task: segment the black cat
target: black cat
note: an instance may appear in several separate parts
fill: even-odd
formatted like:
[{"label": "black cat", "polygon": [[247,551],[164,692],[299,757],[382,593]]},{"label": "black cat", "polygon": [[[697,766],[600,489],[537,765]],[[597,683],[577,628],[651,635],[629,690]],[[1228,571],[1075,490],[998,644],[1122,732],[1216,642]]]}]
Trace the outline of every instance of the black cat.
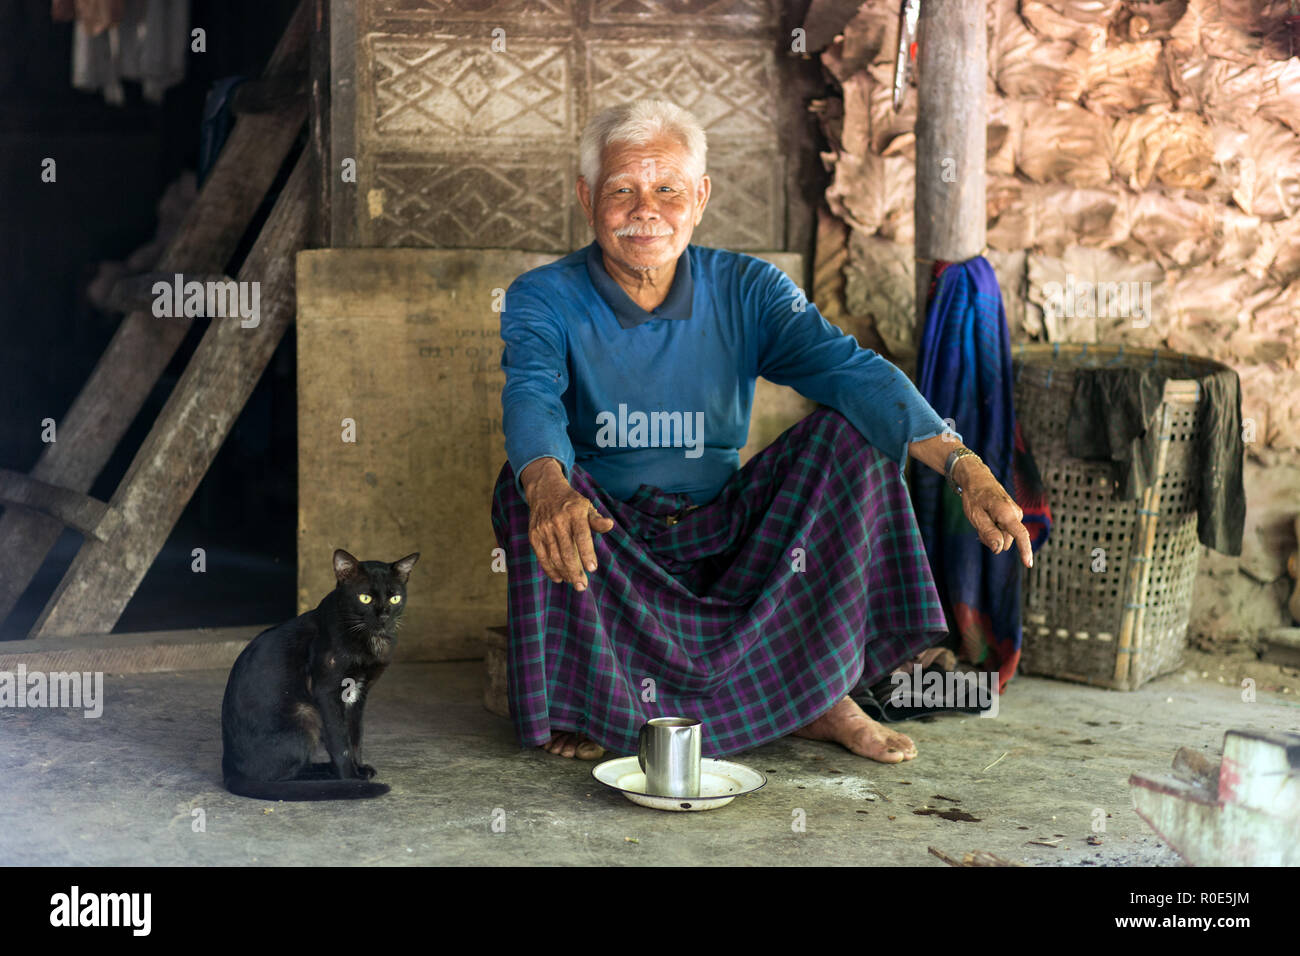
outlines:
[{"label": "black cat", "polygon": [[[376,771],[361,758],[362,712],[370,688],[387,667],[396,638],[394,633],[406,601],[406,584],[418,552],[391,563],[358,560],[341,548],[332,555],[337,585],[316,608],[256,636],[238,657],[229,676],[222,705],[223,771],[225,786],[234,794],[263,799],[292,801],[369,798],[389,792],[389,786],[369,781]],[[331,761],[311,764],[312,753],[322,739]]]}]

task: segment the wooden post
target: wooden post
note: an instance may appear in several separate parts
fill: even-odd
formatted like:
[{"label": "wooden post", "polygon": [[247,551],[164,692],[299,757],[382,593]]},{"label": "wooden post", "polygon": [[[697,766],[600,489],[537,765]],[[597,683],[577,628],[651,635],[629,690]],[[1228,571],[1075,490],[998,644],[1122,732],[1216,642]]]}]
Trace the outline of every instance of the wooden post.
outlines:
[{"label": "wooden post", "polygon": [[[191,318],[156,319],[149,311],[137,311],[125,317],[81,393],[58,423],[58,441],[47,445],[30,474],[34,479],[75,492],[87,492],[127,430],[190,327]],[[240,117],[190,212],[156,268],[161,273],[219,273],[225,269],[296,138],[306,114],[306,101],[283,112]],[[14,507],[0,516],[0,537],[7,558],[0,566],[0,621],[9,615],[64,528],[61,522],[47,515]],[[306,62],[309,4],[299,6],[266,69],[267,77],[302,71]]]},{"label": "wooden post", "polygon": [[103,537],[116,517],[108,518],[111,512],[106,503],[72,491],[45,483],[21,473],[0,468],[0,502],[6,506],[21,507],[40,514],[48,515],[63,525],[90,537]]},{"label": "wooden post", "polygon": [[[357,45],[364,32],[357,29],[358,18],[364,23],[364,11],[357,11],[358,4],[351,2],[330,2],[329,7],[328,41],[329,45],[328,142],[321,145],[329,151],[329,169],[331,177],[339,177],[345,159],[358,160],[356,121],[357,101]],[[365,197],[358,198],[364,180],[363,175],[359,170],[358,181],[345,185],[335,178],[328,180],[338,188],[331,188],[328,246],[334,248],[355,247],[359,245],[357,218],[365,207]]]},{"label": "wooden post", "polygon": [[342,171],[332,168],[329,137],[330,105],[330,21],[328,0],[313,0],[313,17],[309,61],[310,91],[309,123],[310,147],[313,157],[312,201],[313,213],[308,246],[315,248],[328,246],[330,236],[332,186]]},{"label": "wooden post", "polygon": [[982,253],[986,236],[986,135],[987,29],[985,0],[922,0],[918,28],[918,108],[916,124],[915,171],[916,343],[923,337],[929,285],[935,261],[963,262]]},{"label": "wooden post", "polygon": [[298,162],[238,276],[242,282],[260,282],[260,322],[247,329],[239,318],[214,319],[109,505],[123,516],[118,528],[104,540],[86,540],[33,629],[32,636],[43,637],[110,632],[144,576],[219,449],[295,315],[295,255],[305,245],[310,215],[310,151],[306,151]]}]

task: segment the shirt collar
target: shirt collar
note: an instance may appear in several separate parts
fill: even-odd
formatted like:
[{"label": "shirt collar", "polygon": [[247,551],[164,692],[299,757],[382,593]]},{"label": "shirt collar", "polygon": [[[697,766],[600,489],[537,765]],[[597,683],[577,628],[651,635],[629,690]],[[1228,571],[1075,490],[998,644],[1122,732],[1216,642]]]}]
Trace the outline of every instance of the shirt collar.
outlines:
[{"label": "shirt collar", "polygon": [[620,325],[625,329],[632,328],[644,322],[656,319],[689,319],[692,313],[693,299],[693,282],[689,244],[678,258],[672,285],[663,303],[652,310],[647,311],[636,304],[626,292],[608,273],[603,263],[601,246],[593,240],[587,248],[586,262],[588,273],[596,290],[613,311]]}]

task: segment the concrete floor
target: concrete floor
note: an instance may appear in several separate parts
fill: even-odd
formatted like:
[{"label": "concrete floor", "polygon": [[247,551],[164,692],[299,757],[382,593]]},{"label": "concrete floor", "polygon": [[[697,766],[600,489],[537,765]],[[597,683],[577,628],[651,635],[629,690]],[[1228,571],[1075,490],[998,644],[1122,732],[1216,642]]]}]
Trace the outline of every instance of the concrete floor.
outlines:
[{"label": "concrete floor", "polygon": [[[1128,694],[1021,676],[1010,686],[997,719],[949,716],[899,725],[918,743],[919,758],[894,767],[858,759],[834,745],[786,738],[737,758],[769,774],[768,787],[715,812],[673,814],[640,808],[593,782],[587,765],[517,748],[510,723],[486,712],[481,703],[482,663],[396,664],[374,691],[367,713],[367,757],[394,791],[381,799],[354,803],[270,804],[231,796],[219,783],[219,710],[226,672],[204,671],[122,676],[106,675],[104,716],[88,720],[75,711],[0,708],[0,864],[686,864],[827,864],[942,866],[928,845],[959,858],[965,851],[986,850],[1029,865],[1177,865],[1181,863],[1133,812],[1126,779],[1131,772],[1167,773],[1175,748],[1184,744],[1219,754],[1225,727],[1296,730],[1300,712],[1295,696],[1263,692],[1255,703],[1244,703],[1236,687],[1201,678],[1199,665]],[[1099,847],[1086,843],[1098,808],[1108,816]],[[929,807],[962,810],[971,821],[918,812]],[[804,811],[807,832],[793,832],[796,809]],[[193,809],[202,809],[206,830],[195,833]],[[504,833],[491,827],[497,809],[504,810]]]}]

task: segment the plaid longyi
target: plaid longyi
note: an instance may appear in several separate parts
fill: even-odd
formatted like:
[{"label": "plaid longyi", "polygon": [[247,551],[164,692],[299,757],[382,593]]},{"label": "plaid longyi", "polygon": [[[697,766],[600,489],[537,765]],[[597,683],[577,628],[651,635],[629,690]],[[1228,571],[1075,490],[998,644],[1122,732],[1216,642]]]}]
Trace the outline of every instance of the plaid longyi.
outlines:
[{"label": "plaid longyi", "polygon": [[545,577],[528,541],[529,508],[516,489],[510,464],[503,466],[494,491],[492,519],[498,542],[507,554],[509,599],[508,682],[512,715],[521,746],[542,745],[557,731],[580,731],[614,753],[636,753],[639,726],[652,716],[689,715],[704,722],[703,754],[715,757],[747,750],[805,726],[843,697],[863,675],[874,682],[922,650],[941,642],[948,630],[903,477],[895,463],[874,447],[837,411],[819,407],[738,470],[714,500],[691,511],[692,499],[643,484],[626,502],[608,496],[578,464],[572,468],[569,483],[616,523],[610,532],[594,536],[598,565],[584,593]]}]

